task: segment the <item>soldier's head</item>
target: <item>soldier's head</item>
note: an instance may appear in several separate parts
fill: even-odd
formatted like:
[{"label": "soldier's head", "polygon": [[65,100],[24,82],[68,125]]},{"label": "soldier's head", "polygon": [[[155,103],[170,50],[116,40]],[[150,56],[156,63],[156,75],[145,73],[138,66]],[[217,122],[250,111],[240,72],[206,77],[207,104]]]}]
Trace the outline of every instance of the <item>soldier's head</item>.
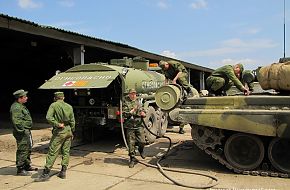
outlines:
[{"label": "soldier's head", "polygon": [[241,74],[244,70],[243,64],[239,63],[239,64],[234,65],[234,67],[233,67],[235,75],[239,78],[241,77]]},{"label": "soldier's head", "polygon": [[133,89],[130,89],[128,94],[131,100],[135,100],[137,96],[137,94],[136,90],[132,88]]},{"label": "soldier's head", "polygon": [[15,98],[18,102],[24,104],[22,103],[26,103],[28,98],[27,95],[28,91],[26,91],[22,89],[15,91],[13,94]]},{"label": "soldier's head", "polygon": [[64,98],[64,93],[59,91],[57,92],[55,92],[54,95],[54,99],[57,100],[63,100]]},{"label": "soldier's head", "polygon": [[169,67],[169,63],[167,61],[161,60],[159,63],[159,67],[163,69],[161,70],[167,70]]}]

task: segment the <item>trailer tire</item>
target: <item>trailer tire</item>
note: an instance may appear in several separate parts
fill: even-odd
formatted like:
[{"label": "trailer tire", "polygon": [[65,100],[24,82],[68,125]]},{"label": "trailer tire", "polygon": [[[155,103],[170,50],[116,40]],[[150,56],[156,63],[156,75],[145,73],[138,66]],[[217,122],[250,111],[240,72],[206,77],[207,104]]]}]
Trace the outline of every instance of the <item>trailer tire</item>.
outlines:
[{"label": "trailer tire", "polygon": [[158,135],[157,134],[157,124],[158,126],[157,119],[157,115],[155,109],[151,106],[150,105],[146,111],[146,118],[145,116],[144,121],[146,125],[147,126],[153,134],[151,133],[145,128],[145,139],[148,144],[152,143],[156,140],[156,136],[154,134]]},{"label": "trailer tire", "polygon": [[160,116],[159,123],[158,128],[159,126],[159,136],[161,137],[165,135],[168,125],[168,113],[164,112],[160,112]]}]

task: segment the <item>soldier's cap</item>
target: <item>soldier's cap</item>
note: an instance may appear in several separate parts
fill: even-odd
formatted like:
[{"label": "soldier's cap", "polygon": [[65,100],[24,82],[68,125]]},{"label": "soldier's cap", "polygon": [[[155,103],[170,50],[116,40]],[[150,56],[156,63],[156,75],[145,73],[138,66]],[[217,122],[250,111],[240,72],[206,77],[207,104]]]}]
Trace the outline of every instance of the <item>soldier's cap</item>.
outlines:
[{"label": "soldier's cap", "polygon": [[64,97],[64,93],[59,91],[57,92],[55,92],[54,95],[57,99],[59,97]]},{"label": "soldier's cap", "polygon": [[163,60],[162,59],[159,63],[159,67],[164,68],[164,67],[167,62]]},{"label": "soldier's cap", "polygon": [[15,98],[23,97],[21,96],[26,96],[28,92],[29,91],[26,91],[22,89],[16,91],[12,94],[16,97]]},{"label": "soldier's cap", "polygon": [[243,73],[244,69],[244,68],[243,64],[239,63],[240,64],[236,64],[238,65],[240,69],[240,73]]},{"label": "soldier's cap", "polygon": [[133,88],[129,90],[129,94],[132,93],[136,93],[136,90]]}]

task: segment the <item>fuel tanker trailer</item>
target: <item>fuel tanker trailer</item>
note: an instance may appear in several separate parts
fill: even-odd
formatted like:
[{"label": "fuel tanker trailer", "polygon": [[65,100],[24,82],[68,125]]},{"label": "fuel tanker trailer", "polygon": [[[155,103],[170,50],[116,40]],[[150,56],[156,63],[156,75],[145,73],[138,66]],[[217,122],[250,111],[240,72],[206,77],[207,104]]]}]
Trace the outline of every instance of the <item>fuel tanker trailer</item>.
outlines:
[{"label": "fuel tanker trailer", "polygon": [[[121,107],[123,98],[128,93],[129,89],[134,88],[141,97],[147,114],[144,120],[151,131],[162,136],[166,131],[168,121],[166,113],[156,106],[154,98],[154,93],[160,86],[164,85],[165,76],[156,71],[160,69],[157,64],[152,67],[148,60],[140,57],[130,58],[126,58],[120,59],[113,59],[109,63],[95,63],[80,65],[71,68],[64,72],[58,74],[54,76],[39,87],[40,89],[61,90],[65,92],[67,101],[73,106],[77,123],[80,129],[82,129],[82,135],[85,140],[93,140],[94,136],[100,133],[100,129],[106,129],[111,130],[120,129],[121,123]],[[148,143],[154,142],[156,137],[145,129],[145,136]]]},{"label": "fuel tanker trailer", "polygon": [[[189,123],[191,126],[191,133],[193,141],[197,146],[207,154],[231,170],[237,173],[278,177],[290,177],[290,110],[289,81],[282,81],[285,75],[278,76],[282,68],[286,73],[285,68],[289,69],[288,77],[290,75],[290,62],[278,68],[278,63],[269,67],[276,67],[279,69],[268,68],[260,68],[257,72],[258,79],[267,84],[264,90],[269,89],[269,83],[273,87],[278,87],[272,91],[265,91],[247,96],[241,95],[208,97],[208,96],[193,98],[184,98],[182,89],[176,85],[169,85],[160,87],[156,92],[155,97],[156,103],[161,110],[167,112],[171,121],[182,123]],[[275,70],[269,75],[270,70]]]}]

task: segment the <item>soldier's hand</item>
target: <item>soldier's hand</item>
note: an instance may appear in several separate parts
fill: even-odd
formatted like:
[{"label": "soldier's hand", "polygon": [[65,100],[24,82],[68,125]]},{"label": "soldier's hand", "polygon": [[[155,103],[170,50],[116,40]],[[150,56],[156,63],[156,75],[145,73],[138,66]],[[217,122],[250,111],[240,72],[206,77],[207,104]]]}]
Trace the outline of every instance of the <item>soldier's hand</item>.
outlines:
[{"label": "soldier's hand", "polygon": [[133,114],[135,111],[135,109],[131,109],[133,110],[130,110],[130,114]]},{"label": "soldier's hand", "polygon": [[247,96],[250,94],[250,91],[247,89],[244,90],[244,95]]},{"label": "soldier's hand", "polygon": [[64,128],[64,123],[59,123],[58,127],[60,128]]},{"label": "soldier's hand", "polygon": [[145,112],[141,111],[143,112],[140,112],[140,116],[144,118],[145,116],[146,118],[146,116]]}]

